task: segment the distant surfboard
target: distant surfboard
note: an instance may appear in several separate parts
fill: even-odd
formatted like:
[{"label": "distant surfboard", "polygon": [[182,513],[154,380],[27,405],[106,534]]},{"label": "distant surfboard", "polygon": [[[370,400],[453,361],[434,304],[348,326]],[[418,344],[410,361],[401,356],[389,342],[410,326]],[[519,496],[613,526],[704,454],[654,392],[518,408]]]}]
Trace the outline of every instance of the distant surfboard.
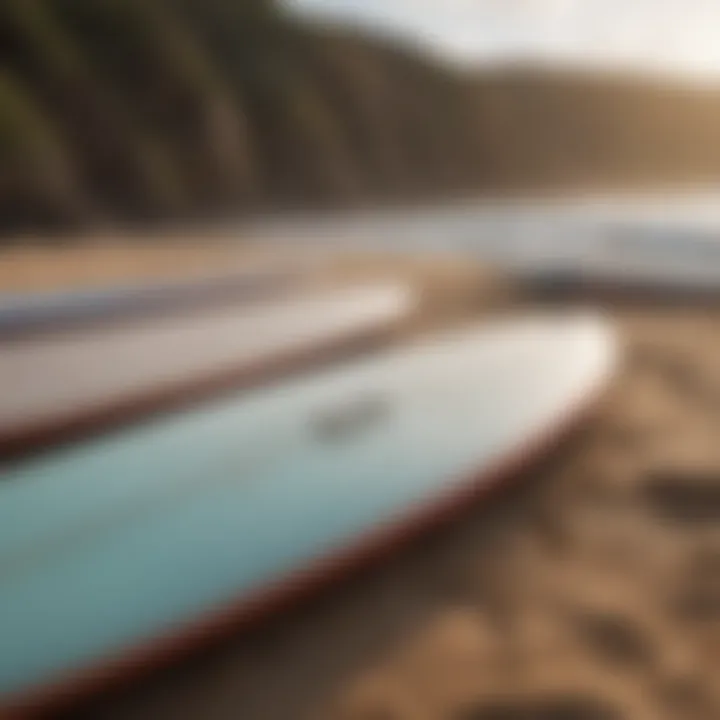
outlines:
[{"label": "distant surfboard", "polygon": [[292,266],[266,265],[188,280],[126,284],[99,289],[20,293],[0,293],[0,341],[95,325],[154,315],[171,315],[219,303],[236,302],[263,299],[288,289],[301,278],[301,261],[295,260]]},{"label": "distant surfboard", "polygon": [[528,263],[520,275],[530,286],[552,294],[587,292],[596,294],[601,293],[642,300],[662,301],[674,304],[683,299],[699,301],[716,301],[720,295],[720,242],[714,230],[670,225],[648,224],[599,225],[592,241],[583,245],[574,244],[572,252],[538,262]]},{"label": "distant surfboard", "polygon": [[214,405],[6,469],[0,477],[0,709],[39,707],[66,702],[177,655],[204,637],[256,617],[370,558],[478,497],[549,447],[590,408],[612,375],[616,352],[613,332],[601,318],[591,315],[553,315],[490,323],[448,333],[337,368],[224,400]]},{"label": "distant surfboard", "polygon": [[361,343],[397,324],[414,308],[414,290],[403,284],[385,283],[306,293],[248,306],[228,304],[198,312],[66,333],[19,339],[0,346],[0,459],[16,458],[53,444],[85,436],[202,397],[282,373],[298,365]]}]

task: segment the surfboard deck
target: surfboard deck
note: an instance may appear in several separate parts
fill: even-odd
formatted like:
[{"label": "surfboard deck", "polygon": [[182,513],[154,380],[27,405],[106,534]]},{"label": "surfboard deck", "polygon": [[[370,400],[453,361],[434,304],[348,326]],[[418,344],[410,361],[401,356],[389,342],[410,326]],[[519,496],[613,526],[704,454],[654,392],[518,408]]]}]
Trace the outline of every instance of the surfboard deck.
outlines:
[{"label": "surfboard deck", "polygon": [[457,510],[532,459],[582,417],[609,380],[617,356],[612,330],[596,316],[540,316],[464,329],[422,341],[414,345],[243,396],[229,397],[207,408],[70,449],[6,470],[0,478],[0,701],[7,712],[63,704],[186,651],[203,639],[287,602]]},{"label": "surfboard deck", "polygon": [[401,321],[414,308],[414,291],[406,285],[387,283],[308,293],[245,307],[232,304],[197,313],[41,338],[34,337],[0,346],[0,460],[18,457],[51,445],[94,433],[219,392],[287,373],[309,361],[321,361],[324,352],[330,356],[355,349]]}]

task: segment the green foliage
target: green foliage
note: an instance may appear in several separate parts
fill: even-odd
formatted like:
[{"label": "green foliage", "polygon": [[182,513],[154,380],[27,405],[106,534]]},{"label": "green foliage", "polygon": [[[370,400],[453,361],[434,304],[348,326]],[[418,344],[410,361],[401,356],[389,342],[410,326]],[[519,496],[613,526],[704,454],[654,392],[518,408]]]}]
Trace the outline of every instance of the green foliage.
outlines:
[{"label": "green foliage", "polygon": [[0,72],[0,221],[3,225],[43,223],[61,223],[89,217],[92,212],[77,181],[74,170],[58,134],[25,88],[8,73]]}]

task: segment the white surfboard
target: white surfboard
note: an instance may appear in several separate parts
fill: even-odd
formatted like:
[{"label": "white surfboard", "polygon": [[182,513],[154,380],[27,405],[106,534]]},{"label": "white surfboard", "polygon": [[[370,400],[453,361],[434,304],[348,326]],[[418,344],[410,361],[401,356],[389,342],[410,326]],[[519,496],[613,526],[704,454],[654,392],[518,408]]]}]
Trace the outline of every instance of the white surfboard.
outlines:
[{"label": "white surfboard", "polygon": [[21,339],[0,345],[0,456],[17,446],[43,444],[70,427],[93,429],[94,424],[143,414],[146,405],[154,407],[194,389],[202,381],[211,385],[215,377],[241,378],[270,364],[337,345],[394,325],[414,308],[414,291],[406,285],[389,283],[302,294],[248,306],[227,304],[202,311],[73,332]]},{"label": "white surfboard", "polygon": [[0,475],[0,694],[6,708],[66,700],[93,687],[95,681],[142,668],[184,647],[229,619],[240,620],[338,569],[344,569],[482,493],[543,450],[591,406],[610,379],[617,358],[613,331],[600,316],[571,314],[541,316],[484,324],[421,340],[412,345],[247,394],[229,397],[211,406],[12,467]]}]

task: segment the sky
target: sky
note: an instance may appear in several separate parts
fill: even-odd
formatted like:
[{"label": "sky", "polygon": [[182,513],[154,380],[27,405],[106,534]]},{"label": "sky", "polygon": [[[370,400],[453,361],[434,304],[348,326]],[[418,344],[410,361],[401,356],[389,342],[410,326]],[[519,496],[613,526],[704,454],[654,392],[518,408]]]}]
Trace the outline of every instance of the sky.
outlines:
[{"label": "sky", "polygon": [[720,80],[720,0],[285,0],[304,12],[381,27],[419,41],[452,60],[467,63],[537,58],[544,61],[627,68],[643,71],[686,74],[699,79]]}]

